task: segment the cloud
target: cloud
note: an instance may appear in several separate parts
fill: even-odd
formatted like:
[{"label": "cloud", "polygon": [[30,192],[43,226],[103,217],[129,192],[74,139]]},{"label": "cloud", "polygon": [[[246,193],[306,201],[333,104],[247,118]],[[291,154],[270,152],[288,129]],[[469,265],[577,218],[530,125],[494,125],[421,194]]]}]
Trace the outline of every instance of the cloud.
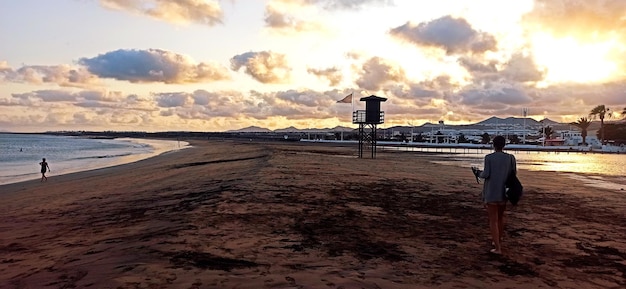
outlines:
[{"label": "cloud", "polygon": [[85,90],[79,92],[78,95],[81,98],[85,100],[91,101],[112,102],[116,102],[122,100],[124,97],[121,91],[109,91],[109,92],[94,90]]},{"label": "cloud", "polygon": [[[533,99],[533,103],[539,103],[548,108],[553,109],[559,107],[571,110],[581,106],[586,107],[590,110],[597,105],[604,104],[615,110],[626,105],[626,81],[617,81],[603,84],[590,84],[574,83],[562,84],[558,86],[553,86],[542,88],[536,88],[528,90]],[[582,116],[589,111],[585,110]]]},{"label": "cloud", "polygon": [[126,11],[139,14],[174,23],[179,23],[183,24],[190,23],[197,23],[212,26],[222,22],[223,14],[222,10],[218,1],[206,0],[100,0],[101,5],[110,9]]},{"label": "cloud", "polygon": [[399,66],[389,63],[383,59],[378,57],[372,57],[363,64],[359,73],[359,77],[356,81],[356,84],[361,88],[371,91],[376,91],[380,89],[383,84],[390,82],[400,82],[405,80],[405,71]]},{"label": "cloud", "polygon": [[105,53],[92,58],[80,58],[79,63],[87,67],[90,72],[103,78],[110,78],[137,83],[147,82],[180,83],[194,83],[209,82],[223,80],[230,78],[228,71],[225,67],[215,64],[202,63],[196,64],[189,57],[171,52],[158,49],[138,50],[119,50]]},{"label": "cloud", "polygon": [[209,92],[205,90],[198,90],[194,92],[192,96],[193,102],[196,105],[208,105],[212,99],[219,97],[217,94]]},{"label": "cloud", "polygon": [[402,39],[421,46],[426,46],[437,47],[445,50],[447,54],[468,53],[482,53],[489,50],[495,50],[497,45],[495,37],[487,33],[478,31],[472,28],[470,24],[463,18],[454,18],[450,16],[445,16],[428,22],[423,22],[417,25],[414,25],[408,22],[401,26],[391,29],[390,34]]},{"label": "cloud", "polygon": [[594,1],[576,0],[535,0],[535,4],[532,11],[523,17],[524,22],[537,30],[548,31],[557,36],[575,36],[593,38],[605,34],[623,34],[626,28],[626,1],[620,0],[598,0]]},{"label": "cloud", "polygon": [[159,93],[154,95],[159,107],[166,108],[158,113],[164,117],[177,117],[188,120],[204,120],[216,117],[232,118],[247,117],[244,113],[250,110],[250,107],[260,107],[260,102],[254,97],[245,97],[241,92],[225,91],[220,91],[212,92],[205,90],[197,90],[191,93],[184,92],[168,93]]},{"label": "cloud", "polygon": [[467,56],[463,56],[458,59],[458,63],[463,67],[470,73],[495,73],[498,71],[497,66],[497,61],[491,60],[485,63],[476,58]]},{"label": "cloud", "polygon": [[543,80],[546,74],[545,69],[540,69],[537,65],[534,60],[531,56],[520,53],[516,53],[505,63],[504,68],[501,72],[507,80],[511,80],[517,82],[537,82]]},{"label": "cloud", "polygon": [[174,93],[160,93],[154,94],[156,102],[159,107],[167,108],[174,107],[181,107],[191,103],[191,98],[188,93],[180,92]]},{"label": "cloud", "polygon": [[45,102],[69,102],[76,101],[78,97],[77,94],[72,92],[59,90],[39,90],[31,92],[18,94],[12,94],[13,98],[26,99],[39,99]]},{"label": "cloud", "polygon": [[274,7],[268,5],[266,8],[264,21],[267,27],[287,33],[294,32],[319,31],[323,30],[323,25],[314,21],[310,21],[299,19],[295,16],[292,15],[294,11],[286,12]]},{"label": "cloud", "polygon": [[[335,118],[340,115],[348,116],[349,105],[337,105],[336,101],[344,97],[351,91],[343,90],[317,91],[306,89],[304,90],[293,90],[279,91],[263,93],[254,91],[250,92],[250,99],[254,99],[255,105],[246,105],[243,111],[244,115],[251,116],[258,119],[265,119],[271,117],[279,117],[291,120],[322,119],[331,118]],[[359,94],[355,92],[357,99]]]},{"label": "cloud", "polygon": [[436,97],[440,96],[440,92],[430,89],[424,87],[420,85],[410,85],[410,90],[408,91],[408,95],[412,97],[419,98],[429,98]]},{"label": "cloud", "polygon": [[474,81],[478,83],[486,81],[494,81],[517,82],[522,83],[531,82],[535,83],[543,80],[546,75],[546,69],[538,66],[531,55],[527,55],[519,52],[513,54],[509,59],[502,63],[495,60],[485,60],[480,57],[463,56],[458,59],[458,63],[470,73]]},{"label": "cloud", "polygon": [[283,33],[289,33],[315,31],[327,31],[322,23],[314,20],[316,16],[322,13],[328,13],[328,11],[344,10],[355,11],[367,6],[384,6],[394,4],[389,0],[272,0],[266,5],[265,16],[264,20],[267,27]]},{"label": "cloud", "polygon": [[0,106],[17,105],[26,106],[34,108],[41,107],[61,109],[65,110],[72,106],[84,108],[92,111],[92,113],[101,113],[97,109],[105,108],[109,109],[135,111],[139,112],[146,111],[155,111],[153,104],[139,99],[136,95],[132,95],[124,96],[120,91],[109,91],[109,92],[93,90],[82,90],[78,91],[60,90],[37,90],[32,92],[22,93],[16,93],[12,94],[12,98],[18,101],[8,101],[3,103],[0,99]]},{"label": "cloud", "polygon": [[0,63],[0,81],[18,82],[35,84],[52,83],[62,86],[77,87],[83,87],[89,84],[92,84],[98,82],[98,77],[92,74],[82,67],[72,67],[68,65],[47,66],[39,65],[33,65],[23,66],[16,70],[11,69],[6,63]]},{"label": "cloud", "polygon": [[244,66],[244,72],[258,81],[262,83],[286,83],[290,78],[290,70],[285,55],[268,51],[262,51],[258,52],[248,52],[234,56],[230,61],[232,70],[237,71]]},{"label": "cloud", "polygon": [[6,61],[0,61],[0,73],[2,73],[12,71],[12,70],[8,64],[8,62]]},{"label": "cloud", "polygon": [[275,93],[275,97],[279,99],[287,101],[291,103],[299,105],[303,105],[310,108],[321,107],[326,107],[334,103],[332,98],[327,96],[322,93],[310,90],[301,91],[293,90],[288,90],[286,91],[280,91]]},{"label": "cloud", "polygon": [[530,103],[532,100],[525,91],[524,87],[520,87],[514,84],[496,82],[494,83],[488,83],[484,86],[480,87],[467,87],[458,93],[462,104],[472,106],[477,109],[499,107],[503,105],[509,106],[512,105],[518,105]]},{"label": "cloud", "polygon": [[266,9],[265,16],[264,20],[267,26],[275,28],[294,27],[298,26],[297,20],[293,18],[288,16],[281,12],[276,10],[276,8],[267,5]]},{"label": "cloud", "polygon": [[203,119],[209,117],[238,117],[246,107],[254,104],[244,99],[243,95],[239,93],[223,91],[217,92],[212,92],[200,89],[192,92],[181,92],[155,93],[151,95],[159,108],[166,108],[159,113],[163,116],[178,116],[185,119]]},{"label": "cloud", "polygon": [[314,5],[319,6],[327,10],[349,10],[358,9],[368,5],[379,5],[383,6],[388,5],[392,5],[394,1],[388,0],[281,0],[280,2],[298,3],[302,5],[304,4],[309,5]]},{"label": "cloud", "polygon": [[331,86],[336,86],[342,81],[343,77],[342,71],[339,68],[335,67],[330,67],[332,68],[320,69],[308,68],[307,71],[309,73],[318,76],[316,77],[324,78],[328,80]]}]

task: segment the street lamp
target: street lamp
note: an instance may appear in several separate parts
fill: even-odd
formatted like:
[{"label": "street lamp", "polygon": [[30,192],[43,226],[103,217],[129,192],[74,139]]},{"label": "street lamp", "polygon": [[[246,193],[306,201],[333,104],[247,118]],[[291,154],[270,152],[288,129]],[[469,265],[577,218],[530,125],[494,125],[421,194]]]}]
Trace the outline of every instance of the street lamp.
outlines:
[{"label": "street lamp", "polygon": [[541,120],[542,126],[542,137],[543,141],[542,142],[542,146],[545,146],[546,137],[545,132],[545,116],[544,119]]},{"label": "street lamp", "polygon": [[526,121],[528,113],[528,108],[523,108],[523,115],[524,119],[523,123],[523,133],[524,131],[523,140],[523,144],[525,144],[526,140]]},{"label": "street lamp", "polygon": [[444,121],[442,120],[440,120],[439,123],[441,126],[441,132],[444,138],[444,143],[448,142],[447,141],[447,137],[445,135],[445,131],[444,133],[445,128]]}]

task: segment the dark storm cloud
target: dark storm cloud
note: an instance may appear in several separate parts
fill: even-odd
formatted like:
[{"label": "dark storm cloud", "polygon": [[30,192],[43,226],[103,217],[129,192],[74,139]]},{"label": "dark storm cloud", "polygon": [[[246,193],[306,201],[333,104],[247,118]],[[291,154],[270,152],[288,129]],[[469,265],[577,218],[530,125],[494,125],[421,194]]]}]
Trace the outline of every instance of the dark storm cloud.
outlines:
[{"label": "dark storm cloud", "polygon": [[415,25],[408,22],[401,26],[394,28],[390,31],[391,35],[421,46],[429,46],[441,48],[445,50],[447,54],[464,53],[470,52],[473,53],[482,53],[489,50],[495,50],[497,45],[496,39],[490,34],[473,29],[471,25],[463,18],[454,18],[450,16],[445,16],[428,22],[425,22]]},{"label": "dark storm cloud", "polygon": [[259,52],[248,52],[234,56],[230,61],[232,70],[237,71],[243,67],[245,73],[262,83],[283,83],[289,80],[290,76],[290,70],[285,55],[268,51],[261,51]]},{"label": "dark storm cloud", "polygon": [[146,82],[181,83],[193,83],[217,81],[229,79],[228,70],[224,67],[214,64],[203,63],[195,64],[192,60],[185,56],[171,52],[158,49],[138,50],[125,50],[121,49],[89,58],[80,58],[79,63],[87,67],[90,72],[102,78],[109,78],[137,83]]},{"label": "dark storm cloud", "polygon": [[111,9],[120,10],[140,14],[167,21],[177,23],[185,23],[192,22],[212,26],[222,22],[223,14],[222,10],[218,1],[206,0],[100,0],[101,5]]}]

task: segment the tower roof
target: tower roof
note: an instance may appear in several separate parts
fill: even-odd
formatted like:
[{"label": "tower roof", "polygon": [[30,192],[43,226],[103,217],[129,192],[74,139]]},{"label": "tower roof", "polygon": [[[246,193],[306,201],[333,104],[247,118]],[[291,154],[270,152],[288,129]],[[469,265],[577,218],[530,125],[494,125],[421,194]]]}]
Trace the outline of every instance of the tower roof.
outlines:
[{"label": "tower roof", "polygon": [[380,97],[373,95],[371,95],[367,97],[360,98],[360,101],[378,101],[383,102],[387,100],[387,98]]}]

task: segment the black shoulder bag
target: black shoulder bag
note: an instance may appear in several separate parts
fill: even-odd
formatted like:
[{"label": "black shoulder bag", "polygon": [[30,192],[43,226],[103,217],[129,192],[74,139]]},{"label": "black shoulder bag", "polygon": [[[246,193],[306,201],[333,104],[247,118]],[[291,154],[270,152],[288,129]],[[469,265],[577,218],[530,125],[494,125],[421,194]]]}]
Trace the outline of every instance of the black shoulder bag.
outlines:
[{"label": "black shoulder bag", "polygon": [[505,196],[510,201],[512,205],[517,205],[519,201],[523,194],[523,187],[521,183],[517,177],[514,169],[513,168],[513,158],[511,155],[511,170],[508,175],[505,185],[506,189]]}]

